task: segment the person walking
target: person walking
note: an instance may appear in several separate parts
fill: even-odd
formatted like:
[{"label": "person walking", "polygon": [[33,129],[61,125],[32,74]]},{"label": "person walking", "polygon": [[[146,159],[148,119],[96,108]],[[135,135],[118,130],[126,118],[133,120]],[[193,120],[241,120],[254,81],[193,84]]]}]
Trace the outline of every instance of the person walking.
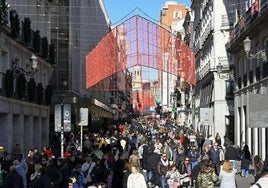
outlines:
[{"label": "person walking", "polygon": [[27,167],[28,169],[26,162],[25,164],[24,159],[20,158],[18,161],[17,159],[13,161],[13,165],[17,166],[16,167],[16,170],[21,177],[22,177],[24,188],[27,188],[27,176],[26,178],[27,171]]},{"label": "person walking", "polygon": [[219,147],[218,143],[215,142],[213,145],[214,146],[210,148],[208,154],[209,154],[209,158],[211,161],[215,169],[216,174],[218,175],[220,171],[220,159],[221,149],[219,149]]},{"label": "person walking", "polygon": [[199,152],[196,150],[196,146],[194,144],[191,149],[188,153],[188,156],[190,159],[192,167],[192,170],[197,164],[198,166],[198,160],[200,156]]},{"label": "person walking", "polygon": [[263,170],[261,176],[256,183],[255,183],[249,188],[264,188],[268,187],[268,166],[264,165]]},{"label": "person walking", "polygon": [[232,164],[230,161],[226,160],[223,164],[222,169],[220,172],[219,177],[220,182],[221,180],[220,187],[221,188],[234,188],[238,187],[236,185],[235,175],[237,171],[236,169],[233,169]]},{"label": "person walking", "polygon": [[177,165],[173,164],[171,166],[170,164],[170,168],[167,172],[166,175],[167,179],[167,183],[169,187],[170,188],[176,188],[180,186],[180,176],[181,176],[179,172],[176,168],[176,166]]},{"label": "person walking", "polygon": [[215,181],[216,183],[218,179],[218,178],[215,171],[213,164],[212,164],[209,162],[202,167],[202,168],[197,178],[197,184],[199,188],[214,188]]},{"label": "person walking", "polygon": [[248,145],[245,145],[243,148],[241,155],[241,176],[244,177],[248,177],[249,173],[249,166],[251,162],[251,156]]},{"label": "person walking", "polygon": [[135,166],[137,165],[132,165],[131,169],[131,173],[128,177],[127,182],[127,188],[147,188],[146,182],[144,177],[139,171],[139,167]]},{"label": "person walking", "polygon": [[112,188],[123,188],[123,179],[124,173],[123,173],[126,161],[125,157],[125,153],[121,152],[120,154],[119,152],[119,158],[115,163],[114,167],[113,171],[114,169],[112,180]]},{"label": "person walking", "polygon": [[5,181],[4,187],[7,188],[22,188],[24,187],[23,183],[23,179],[22,178],[18,173],[16,169],[16,167],[17,166],[13,165],[11,166],[10,167],[10,172],[11,173],[7,174]]},{"label": "person walking", "polygon": [[219,133],[216,133],[215,140],[216,144],[217,142],[220,147],[222,144],[221,137]]},{"label": "person walking", "polygon": [[42,166],[39,170],[40,175],[39,176],[35,183],[34,182],[33,188],[51,188],[56,187],[51,184],[51,181],[48,175],[47,175],[45,167]]},{"label": "person walking", "polygon": [[169,168],[169,160],[167,158],[167,154],[165,153],[163,153],[160,160],[157,165],[157,169],[160,179],[160,187],[162,188],[166,188],[167,186],[167,179],[166,174]]},{"label": "person walking", "polygon": [[254,182],[257,182],[258,180],[261,176],[262,171],[263,169],[264,163],[260,156],[256,155],[253,160],[254,162]]},{"label": "person walking", "polygon": [[187,188],[191,186],[191,181],[192,181],[191,177],[192,173],[192,169],[190,159],[189,157],[185,157],[184,161],[181,163],[178,169],[181,175],[182,175],[181,178],[181,186],[183,187],[187,187]]},{"label": "person walking", "polygon": [[232,164],[233,169],[236,169],[236,161],[238,160],[239,156],[239,150],[233,146],[229,141],[226,145],[226,149],[224,154],[225,156],[225,160],[229,160]]},{"label": "person walking", "polygon": [[[159,175],[157,169],[157,165],[160,160],[161,156],[161,155],[155,152],[152,152],[147,161],[147,181],[155,185],[159,185],[160,184],[159,181]],[[154,145],[152,148],[152,151],[154,151]]]},{"label": "person walking", "polygon": [[138,166],[140,169],[141,165],[140,159],[138,154],[138,150],[136,148],[132,150],[132,153],[129,157],[129,162],[134,165]]},{"label": "person walking", "polygon": [[47,164],[46,173],[49,178],[51,182],[50,183],[50,187],[53,188],[60,188],[60,186],[59,185],[62,180],[62,174],[60,170],[61,169],[59,169],[54,165],[54,161],[51,159],[50,158],[47,162]]},{"label": "person walking", "polygon": [[127,186],[127,182],[128,178],[131,173],[131,170],[133,165],[131,163],[127,162],[126,162],[123,173],[124,173],[123,178],[123,188],[126,188]]},{"label": "person walking", "polygon": [[86,158],[86,162],[82,164],[81,170],[83,173],[84,177],[83,182],[84,180],[84,185],[87,186],[89,186],[93,184],[92,177],[91,178],[91,173],[93,169],[96,165],[96,163],[92,161],[92,160],[91,156],[87,156]]},{"label": "person walking", "polygon": [[203,145],[205,141],[205,138],[202,132],[199,132],[197,135],[196,141],[197,141],[198,148],[198,152],[201,153],[202,153],[203,149]]}]

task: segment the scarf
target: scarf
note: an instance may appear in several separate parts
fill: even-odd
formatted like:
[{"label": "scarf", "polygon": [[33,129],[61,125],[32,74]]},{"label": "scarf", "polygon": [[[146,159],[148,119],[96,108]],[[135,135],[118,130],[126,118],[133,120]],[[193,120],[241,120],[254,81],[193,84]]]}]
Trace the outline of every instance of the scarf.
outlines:
[{"label": "scarf", "polygon": [[161,157],[161,161],[164,166],[168,166],[169,165],[169,161],[168,160],[164,161]]}]

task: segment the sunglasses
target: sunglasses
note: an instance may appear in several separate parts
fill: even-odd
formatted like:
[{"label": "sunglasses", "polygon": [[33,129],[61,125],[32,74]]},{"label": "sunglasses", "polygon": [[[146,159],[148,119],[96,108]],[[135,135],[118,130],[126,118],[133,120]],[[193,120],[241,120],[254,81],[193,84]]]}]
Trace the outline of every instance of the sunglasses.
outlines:
[{"label": "sunglasses", "polygon": [[191,161],[189,159],[185,159],[185,161]]}]

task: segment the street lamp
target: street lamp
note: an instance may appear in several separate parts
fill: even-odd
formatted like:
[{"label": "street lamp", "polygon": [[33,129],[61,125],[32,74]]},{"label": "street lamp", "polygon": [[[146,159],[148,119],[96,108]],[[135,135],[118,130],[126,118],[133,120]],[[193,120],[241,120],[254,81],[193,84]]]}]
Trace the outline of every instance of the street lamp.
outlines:
[{"label": "street lamp", "polygon": [[267,57],[266,53],[267,53],[265,49],[261,50],[254,54],[250,52],[251,48],[251,39],[250,41],[249,37],[245,37],[247,38],[243,41],[244,49],[245,53],[246,51],[246,57],[249,59],[255,59],[265,61],[267,61]]},{"label": "street lamp", "polygon": [[[15,78],[17,78],[20,74],[24,74],[31,77],[37,72],[38,64],[37,57],[33,54],[30,59],[31,63],[31,68],[30,70],[26,70],[21,67],[18,66],[18,61],[17,59],[13,60],[12,61],[12,65],[11,69]],[[28,67],[27,65],[26,67]]]}]

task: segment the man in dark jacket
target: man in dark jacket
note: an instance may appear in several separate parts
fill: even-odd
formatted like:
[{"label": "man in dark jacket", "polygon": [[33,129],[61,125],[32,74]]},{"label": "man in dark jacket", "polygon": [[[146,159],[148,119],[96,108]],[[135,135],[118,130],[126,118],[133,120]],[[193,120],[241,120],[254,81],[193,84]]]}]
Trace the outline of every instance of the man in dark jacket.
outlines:
[{"label": "man in dark jacket", "polygon": [[159,175],[157,169],[158,162],[160,161],[161,155],[157,153],[155,153],[153,152],[149,157],[147,161],[147,168],[146,170],[151,172],[151,174],[147,178],[148,182],[150,182],[154,184],[155,185],[159,185],[160,181],[159,180]]},{"label": "man in dark jacket", "polygon": [[51,186],[51,182],[50,179],[46,173],[45,168],[43,167],[41,167],[39,171],[40,173],[40,175],[36,182],[33,186],[33,188],[49,188]]},{"label": "man in dark jacket", "polygon": [[10,168],[10,172],[7,176],[5,182],[5,188],[23,188],[24,186],[23,181],[21,176],[17,173],[16,166],[12,165]]},{"label": "man in dark jacket", "polygon": [[124,174],[125,173],[123,173],[126,161],[125,156],[126,155],[122,152],[120,153],[119,154],[119,159],[115,162],[114,167],[114,171],[112,181],[112,188],[123,188],[123,180],[122,182]]},{"label": "man in dark jacket", "polygon": [[226,145],[225,158],[225,160],[229,160],[232,163],[233,169],[236,169],[236,160],[238,160],[239,156],[239,150],[233,146],[232,147],[231,143],[230,143]]},{"label": "man in dark jacket", "polygon": [[200,153],[204,152],[202,150],[203,145],[205,141],[205,138],[202,132],[199,132],[196,139],[197,140],[198,148],[198,152]]},{"label": "man in dark jacket", "polygon": [[51,183],[51,188],[60,188],[59,185],[62,180],[62,175],[60,170],[54,165],[54,161],[52,160],[48,160],[47,163],[47,167],[46,172],[51,182],[50,185]]},{"label": "man in dark jacket", "polygon": [[209,150],[208,155],[209,153],[209,158],[211,161],[215,169],[217,175],[219,175],[220,169],[220,151],[221,153],[219,146],[217,145],[219,144],[215,142],[211,148]]}]

